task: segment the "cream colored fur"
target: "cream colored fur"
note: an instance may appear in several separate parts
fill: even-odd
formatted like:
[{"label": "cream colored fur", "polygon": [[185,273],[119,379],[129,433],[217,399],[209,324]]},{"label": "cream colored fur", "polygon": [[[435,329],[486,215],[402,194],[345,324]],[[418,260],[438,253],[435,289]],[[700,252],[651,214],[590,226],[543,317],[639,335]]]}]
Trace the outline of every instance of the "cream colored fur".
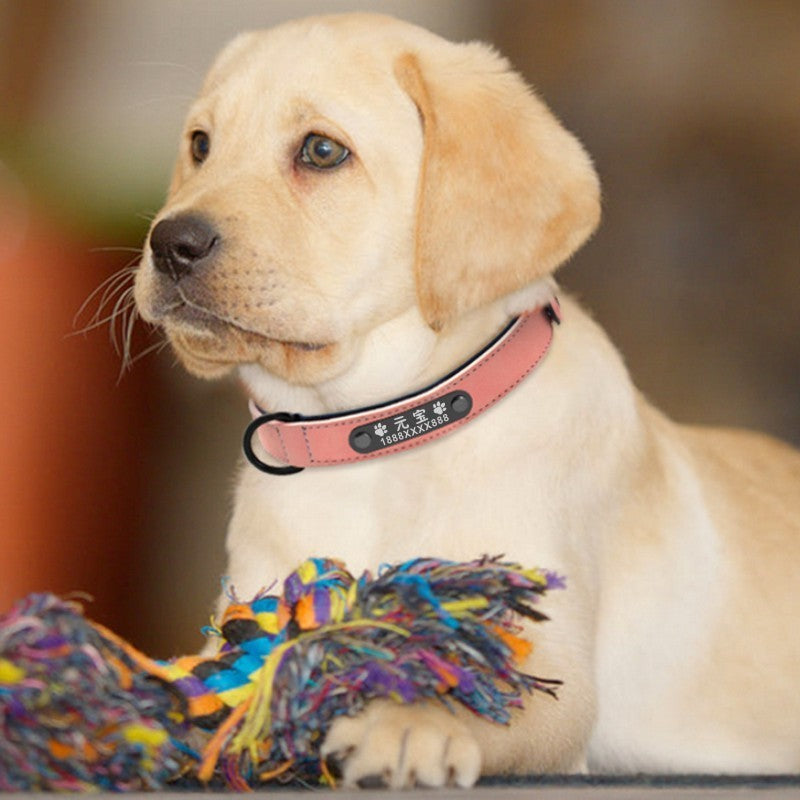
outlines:
[{"label": "cream colored fur", "polygon": [[[267,477],[249,466],[241,467],[228,537],[228,573],[241,596],[252,594],[311,555],[337,556],[354,571],[420,555],[469,560],[489,551],[568,575],[569,589],[546,599],[550,622],[536,627],[532,672],[565,680],[558,701],[535,695],[508,728],[427,707],[372,704],[363,715],[334,724],[325,752],[343,754],[346,782],[378,774],[392,785],[473,783],[479,773],[602,770],[785,772],[800,768],[800,590],[800,454],[761,435],[678,427],[651,408],[633,388],[621,359],[601,330],[570,297],[561,297],[564,321],[542,366],[496,407],[452,436],[408,452],[351,466],[311,469],[290,478]],[[220,230],[221,246],[211,268],[182,280],[177,301],[172,281],[155,272],[147,250],[137,277],[136,296],[143,317],[163,326],[187,368],[209,378],[235,370],[262,407],[308,414],[339,411],[397,397],[441,377],[494,336],[514,312],[546,302],[558,291],[551,274],[593,231],[600,213],[596,174],[583,150],[500,57],[481,44],[455,45],[405,23],[369,14],[306,20],[237,38],[220,56],[190,114],[167,203],[155,222],[185,212],[200,213]],[[295,155],[310,131],[345,143],[353,155],[337,169],[318,173],[298,163]],[[210,134],[210,157],[198,166],[188,156],[191,133],[199,128]]]}]

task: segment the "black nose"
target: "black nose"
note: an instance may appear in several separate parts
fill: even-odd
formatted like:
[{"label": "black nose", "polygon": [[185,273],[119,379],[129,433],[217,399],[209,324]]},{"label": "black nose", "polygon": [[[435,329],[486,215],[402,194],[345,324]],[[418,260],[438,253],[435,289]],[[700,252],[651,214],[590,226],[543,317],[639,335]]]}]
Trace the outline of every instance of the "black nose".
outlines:
[{"label": "black nose", "polygon": [[186,215],[162,220],[155,226],[150,235],[150,243],[155,269],[171,277],[176,282],[196,268],[199,262],[208,257],[219,243],[219,235],[212,225],[200,217]]}]

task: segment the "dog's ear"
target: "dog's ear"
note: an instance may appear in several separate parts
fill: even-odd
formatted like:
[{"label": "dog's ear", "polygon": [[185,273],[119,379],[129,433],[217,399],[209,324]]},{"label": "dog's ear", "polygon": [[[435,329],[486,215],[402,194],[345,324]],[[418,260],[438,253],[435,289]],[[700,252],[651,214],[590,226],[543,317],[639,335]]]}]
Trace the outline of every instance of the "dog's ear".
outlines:
[{"label": "dog's ear", "polygon": [[397,81],[418,107],[424,131],[424,150],[418,189],[416,275],[420,306],[426,321],[436,329],[457,315],[501,297],[553,271],[587,239],[599,222],[600,196],[597,176],[584,150],[500,56],[483,44],[448,45],[430,52],[405,53],[394,64]]}]

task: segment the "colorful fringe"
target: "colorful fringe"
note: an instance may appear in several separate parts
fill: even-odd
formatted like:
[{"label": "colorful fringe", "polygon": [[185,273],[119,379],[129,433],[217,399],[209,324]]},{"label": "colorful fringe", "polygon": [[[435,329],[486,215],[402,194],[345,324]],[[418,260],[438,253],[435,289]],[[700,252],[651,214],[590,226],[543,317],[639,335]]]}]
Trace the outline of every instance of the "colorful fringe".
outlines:
[{"label": "colorful fringe", "polygon": [[[151,661],[114,637],[100,657],[101,673],[108,656],[142,671],[132,679],[155,676],[171,689],[161,689],[170,702],[147,699],[144,709],[158,708],[157,718],[164,732],[158,752],[143,746],[134,754],[118,749],[139,785],[127,778],[116,785],[87,772],[79,779],[102,788],[153,787],[179,771],[175,756],[187,733],[174,727],[182,720],[211,734],[196,765],[187,754],[184,759],[203,782],[219,776],[230,788],[243,789],[278,776],[317,781],[326,771],[317,754],[325,734],[336,715],[357,713],[371,698],[392,698],[404,704],[432,698],[450,706],[455,702],[492,721],[506,723],[526,692],[539,691],[554,695],[558,681],[540,679],[519,671],[532,646],[519,635],[518,615],[537,621],[547,618],[533,606],[548,589],[561,588],[564,582],[553,574],[485,558],[467,564],[419,559],[382,570],[375,580],[367,572],[357,580],[336,561],[310,558],[285,580],[282,596],[263,594],[244,604],[231,593],[231,602],[212,634],[220,638],[220,651],[213,657],[185,657],[167,663]],[[9,784],[9,788],[63,788],[48,777],[34,783],[31,769],[54,775],[52,764],[25,755],[28,749],[53,754],[46,745],[63,726],[59,709],[52,710],[40,701],[28,704],[27,720],[39,713],[39,734],[20,737],[14,709],[20,701],[19,687],[31,678],[27,652],[8,653],[5,643],[11,621],[7,618],[0,626],[0,721],[6,740],[19,744],[0,744],[0,775],[11,761],[28,781]],[[85,710],[90,722],[81,735],[92,744],[97,731],[90,717],[105,714],[108,696],[87,685],[72,702]],[[55,661],[37,683],[47,697],[69,664]],[[68,658],[83,640],[82,625],[96,631],[97,627],[75,618],[76,634],[64,633],[62,645]],[[183,716],[170,705],[175,694],[183,698]],[[3,680],[3,663],[14,680]],[[71,721],[79,728],[73,707]]]},{"label": "colorful fringe", "polygon": [[64,602],[52,595],[35,593],[17,604],[0,622],[0,791],[58,790],[63,791],[156,789],[178,774],[185,759],[181,742],[188,729],[177,696],[154,681],[129,654],[128,647],[109,632],[83,619],[79,604]]}]

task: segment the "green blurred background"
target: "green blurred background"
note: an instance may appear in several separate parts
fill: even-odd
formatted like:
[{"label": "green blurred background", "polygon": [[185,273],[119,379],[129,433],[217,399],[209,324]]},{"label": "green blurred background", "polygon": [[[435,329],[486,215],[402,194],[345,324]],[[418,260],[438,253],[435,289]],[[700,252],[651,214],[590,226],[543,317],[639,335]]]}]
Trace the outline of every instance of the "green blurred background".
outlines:
[{"label": "green blurred background", "polygon": [[[445,0],[366,2],[155,0],[0,0],[0,488],[0,609],[32,589],[92,594],[90,613],[156,656],[195,650],[219,585],[233,472],[248,411],[234,384],[207,384],[185,376],[167,351],[142,357],[123,377],[106,326],[74,336],[99,308],[97,296],[75,323],[80,305],[103,280],[135,261],[150,219],[161,204],[184,113],[216,51],[238,31],[312,13],[366,9],[393,13],[455,39],[487,39],[508,55],[592,153],[605,188],[603,228],[560,274],[564,285],[581,297],[621,348],[639,387],[678,420],[756,427],[800,444],[800,190],[800,4],[787,0]],[[141,354],[159,339],[139,324],[133,350]]]}]

